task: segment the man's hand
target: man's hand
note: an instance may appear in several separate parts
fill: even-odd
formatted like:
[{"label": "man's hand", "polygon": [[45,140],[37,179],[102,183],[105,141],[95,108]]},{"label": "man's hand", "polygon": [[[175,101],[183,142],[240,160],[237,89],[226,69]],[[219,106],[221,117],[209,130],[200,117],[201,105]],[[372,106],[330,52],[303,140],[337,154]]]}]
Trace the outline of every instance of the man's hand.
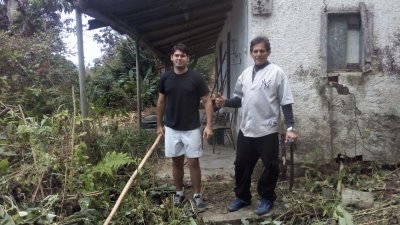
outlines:
[{"label": "man's hand", "polygon": [[157,135],[162,134],[160,135],[164,136],[164,130],[162,126],[157,126],[157,131],[156,129]]},{"label": "man's hand", "polygon": [[203,139],[208,139],[213,136],[213,130],[210,126],[206,126],[203,132]]},{"label": "man's hand", "polygon": [[297,134],[293,131],[287,131],[286,134],[285,143],[296,142],[297,140]]},{"label": "man's hand", "polygon": [[225,103],[225,101],[222,95],[220,94],[222,93],[217,92],[217,95],[215,99],[216,106],[219,108],[223,107]]}]

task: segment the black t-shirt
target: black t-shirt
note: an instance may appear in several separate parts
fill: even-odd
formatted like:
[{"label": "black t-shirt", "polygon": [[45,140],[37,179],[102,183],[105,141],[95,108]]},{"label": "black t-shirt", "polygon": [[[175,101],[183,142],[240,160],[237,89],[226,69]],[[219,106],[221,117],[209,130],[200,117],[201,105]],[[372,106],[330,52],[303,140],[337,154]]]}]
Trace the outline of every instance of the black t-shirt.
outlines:
[{"label": "black t-shirt", "polygon": [[159,90],[159,92],[166,95],[166,103],[164,119],[165,125],[173,129],[186,131],[195,129],[200,127],[199,114],[199,110],[200,98],[208,94],[209,90],[202,74],[192,70],[188,70],[185,74],[176,75],[173,71],[168,71],[161,75]]}]

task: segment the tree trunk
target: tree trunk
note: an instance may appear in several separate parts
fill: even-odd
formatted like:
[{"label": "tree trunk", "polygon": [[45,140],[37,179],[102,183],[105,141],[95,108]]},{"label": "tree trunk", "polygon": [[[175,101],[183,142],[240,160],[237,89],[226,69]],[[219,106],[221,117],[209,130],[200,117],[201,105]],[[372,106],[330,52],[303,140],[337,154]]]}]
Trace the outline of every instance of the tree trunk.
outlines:
[{"label": "tree trunk", "polygon": [[31,22],[31,20],[26,12],[27,12],[27,8],[26,8],[28,5],[27,0],[6,0],[7,8],[7,15],[9,22],[9,30],[16,32],[21,33],[25,36],[29,36],[33,35],[33,30],[34,32],[33,26]]},{"label": "tree trunk", "polygon": [[20,14],[18,10],[20,6],[19,1],[17,0],[6,0],[7,10],[7,16],[9,21],[10,27],[11,28],[14,23],[17,19]]}]

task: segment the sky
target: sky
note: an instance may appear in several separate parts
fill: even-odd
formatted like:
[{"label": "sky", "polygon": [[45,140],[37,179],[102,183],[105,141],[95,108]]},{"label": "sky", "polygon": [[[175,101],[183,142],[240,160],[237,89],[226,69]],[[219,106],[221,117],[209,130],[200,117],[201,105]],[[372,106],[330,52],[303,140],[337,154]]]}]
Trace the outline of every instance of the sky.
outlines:
[{"label": "sky", "polygon": [[[100,50],[100,46],[92,39],[94,35],[99,32],[99,29],[88,31],[88,20],[92,18],[82,13],[83,35],[84,51],[85,65],[88,66],[89,64],[93,65],[93,60],[97,58],[101,57],[102,54]],[[64,40],[68,47],[69,51],[73,53],[72,55],[67,55],[67,58],[77,65],[78,64],[77,45],[77,38],[75,33],[71,34],[68,34]],[[74,20],[71,26],[75,26],[75,11],[69,14],[62,14],[62,19],[72,19]]]}]

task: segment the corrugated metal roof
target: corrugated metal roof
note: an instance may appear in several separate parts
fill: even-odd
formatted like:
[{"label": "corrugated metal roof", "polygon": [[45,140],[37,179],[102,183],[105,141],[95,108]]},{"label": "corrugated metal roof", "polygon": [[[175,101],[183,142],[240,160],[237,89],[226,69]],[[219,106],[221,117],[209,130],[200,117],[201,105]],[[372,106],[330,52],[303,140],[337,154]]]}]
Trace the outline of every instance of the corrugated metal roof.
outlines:
[{"label": "corrugated metal roof", "polygon": [[106,26],[110,26],[115,30],[123,34],[127,34],[136,40],[140,39],[143,46],[149,48],[154,52],[161,57],[168,57],[171,48],[175,43],[182,42],[186,44],[190,49],[192,55],[198,57],[215,52],[215,44],[219,34],[223,26],[228,13],[232,8],[233,0],[78,0],[77,7],[84,13],[96,19],[89,21],[89,29],[94,29]]}]

